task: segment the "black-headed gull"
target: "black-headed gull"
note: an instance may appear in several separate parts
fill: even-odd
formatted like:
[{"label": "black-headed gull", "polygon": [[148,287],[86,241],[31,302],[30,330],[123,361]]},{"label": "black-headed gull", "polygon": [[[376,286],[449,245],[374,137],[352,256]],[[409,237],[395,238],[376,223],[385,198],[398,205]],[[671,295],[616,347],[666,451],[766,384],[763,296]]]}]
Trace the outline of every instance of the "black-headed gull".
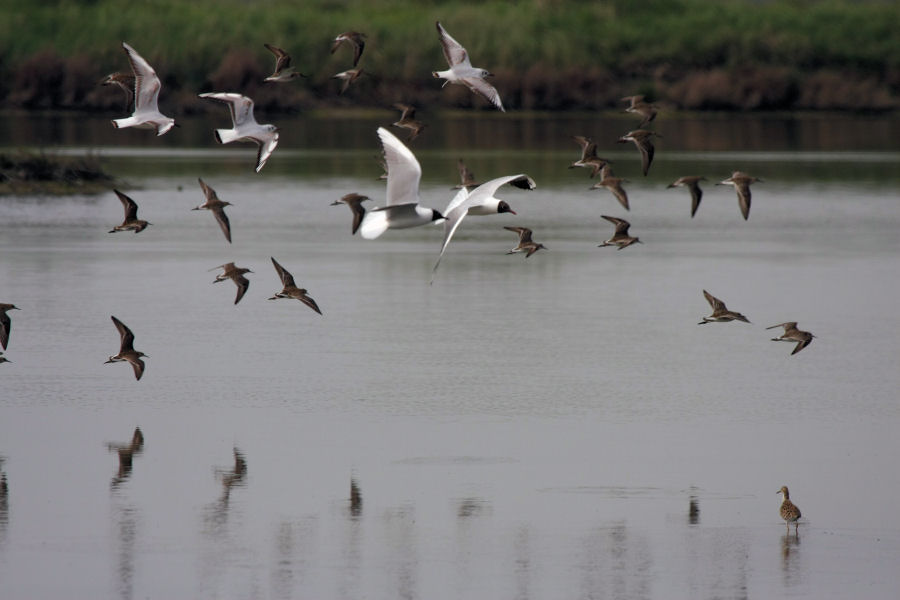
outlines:
[{"label": "black-headed gull", "polygon": [[459,225],[467,215],[486,215],[502,213],[516,214],[505,201],[499,199],[493,196],[501,186],[508,184],[524,189],[530,190],[535,188],[535,183],[528,175],[518,174],[493,179],[477,187],[470,193],[466,188],[462,188],[451,201],[443,213],[446,219],[444,223],[444,238],[439,255],[432,272],[432,281],[446,249]]},{"label": "black-headed gull", "polygon": [[419,203],[419,185],[421,177],[421,166],[411,151],[395,136],[384,128],[380,126],[377,131],[383,146],[387,175],[386,206],[373,209],[366,213],[359,230],[362,237],[366,239],[376,239],[388,229],[401,229],[424,225],[445,218],[437,210],[421,207]]},{"label": "black-headed gull", "polygon": [[134,88],[134,113],[129,117],[112,120],[114,127],[119,128],[134,127],[144,129],[155,129],[159,137],[175,126],[175,120],[162,114],[158,108],[158,99],[161,83],[159,78],[153,68],[127,43],[123,42],[122,45],[125,50],[131,64],[135,79]]},{"label": "black-headed gull", "polygon": [[451,83],[464,85],[477,94],[481,95],[499,109],[505,112],[498,91],[484,79],[492,75],[489,71],[472,66],[466,50],[461,44],[451,37],[438,21],[436,25],[444,55],[450,68],[444,71],[432,71],[433,77],[445,79],[444,85]]},{"label": "black-headed gull", "polygon": [[215,129],[216,141],[223,144],[239,141],[254,142],[258,147],[256,172],[260,171],[278,144],[279,134],[276,126],[269,124],[259,125],[254,116],[254,101],[248,97],[235,93],[203,93],[198,96],[218,101],[228,104],[233,123],[233,129]]}]

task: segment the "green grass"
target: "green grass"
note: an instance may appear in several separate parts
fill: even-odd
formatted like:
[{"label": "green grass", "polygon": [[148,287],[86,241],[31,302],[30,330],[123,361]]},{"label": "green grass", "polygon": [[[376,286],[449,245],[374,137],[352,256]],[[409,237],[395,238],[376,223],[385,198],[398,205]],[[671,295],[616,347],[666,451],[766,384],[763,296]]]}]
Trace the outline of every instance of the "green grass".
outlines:
[{"label": "green grass", "polygon": [[431,71],[445,66],[433,23],[438,19],[469,51],[474,63],[512,80],[532,69],[545,73],[599,69],[614,77],[648,81],[661,67],[675,73],[699,69],[765,67],[788,68],[800,73],[824,69],[849,71],[900,87],[900,2],[833,0],[820,1],[682,0],[602,1],[576,0],[485,1],[481,2],[401,0],[369,1],[163,0],[136,1],[118,0],[23,2],[0,0],[0,70],[8,81],[0,96],[14,91],[16,72],[28,58],[48,49],[65,58],[84,56],[99,74],[128,68],[119,43],[126,40],[153,64],[169,87],[200,90],[228,51],[247,52],[268,69],[273,61],[262,42],[277,44],[290,51],[298,68],[320,82],[350,66],[349,48],[330,55],[330,42],[337,33],[353,28],[369,35],[361,66],[385,81],[426,85]]}]

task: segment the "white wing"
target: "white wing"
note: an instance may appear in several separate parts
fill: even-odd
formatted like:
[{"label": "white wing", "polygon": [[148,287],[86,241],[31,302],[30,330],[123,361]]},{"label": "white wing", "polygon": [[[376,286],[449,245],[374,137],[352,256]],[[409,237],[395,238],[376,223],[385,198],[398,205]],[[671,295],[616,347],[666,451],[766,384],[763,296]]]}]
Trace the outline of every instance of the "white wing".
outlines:
[{"label": "white wing", "polygon": [[419,204],[419,184],[421,176],[421,166],[411,151],[397,138],[383,127],[379,127],[377,131],[383,145],[388,176],[386,202],[387,206],[402,204]]},{"label": "white wing", "polygon": [[257,124],[253,113],[254,105],[253,100],[248,97],[235,93],[204,93],[199,95],[200,97],[214,99],[228,104],[232,119],[234,128],[247,124]]},{"label": "white wing", "polygon": [[488,202],[494,203],[493,197],[498,188],[508,183],[515,183],[517,187],[532,189],[536,187],[535,182],[525,173],[493,179],[479,186],[469,194],[464,188],[453,198],[444,213],[445,218],[444,229],[444,240],[437,260],[433,268],[432,280],[444,253],[455,232],[467,214],[470,208]]},{"label": "white wing", "polygon": [[458,65],[471,66],[470,60],[464,47],[451,37],[439,22],[435,23],[440,36],[440,40],[445,57],[450,67]]},{"label": "white wing", "polygon": [[365,215],[360,226],[359,231],[360,235],[365,239],[376,239],[381,235],[389,228],[388,217],[388,213],[384,211],[373,212],[369,210]]},{"label": "white wing", "polygon": [[489,83],[484,79],[480,77],[463,77],[462,82],[474,92],[481,95],[503,112],[505,112],[498,92],[494,86]]},{"label": "white wing", "polygon": [[135,76],[135,114],[147,110],[158,111],[158,97],[161,85],[160,81],[156,73],[146,60],[142,57],[128,44],[124,42],[122,44],[127,54]]},{"label": "white wing", "polygon": [[262,169],[266,162],[273,152],[278,143],[280,133],[276,132],[267,139],[259,143],[256,172],[258,173]]}]

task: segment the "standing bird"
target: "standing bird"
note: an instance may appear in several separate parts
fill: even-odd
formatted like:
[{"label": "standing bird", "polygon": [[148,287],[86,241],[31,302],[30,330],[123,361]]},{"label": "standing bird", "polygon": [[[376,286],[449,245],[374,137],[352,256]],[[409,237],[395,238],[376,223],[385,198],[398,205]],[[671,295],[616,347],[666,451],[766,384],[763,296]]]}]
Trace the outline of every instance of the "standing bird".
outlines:
[{"label": "standing bird", "polygon": [[605,188],[611,191],[620,203],[626,210],[630,210],[629,203],[626,191],[622,186],[622,182],[629,182],[626,179],[613,176],[610,166],[605,164],[601,170],[601,180],[593,185],[590,189],[596,189]]},{"label": "standing bird", "polygon": [[395,102],[394,107],[402,111],[400,119],[392,124],[395,127],[410,129],[410,133],[406,140],[408,142],[413,141],[426,126],[425,124],[415,118],[415,114],[416,108],[410,105]]},{"label": "standing bird", "polygon": [[359,76],[363,74],[363,70],[360,68],[355,68],[335,74],[332,78],[343,80],[343,84],[339,94],[345,93],[348,88]]},{"label": "standing bird", "polygon": [[471,91],[482,96],[500,110],[505,112],[498,91],[484,79],[493,75],[486,70],[473,67],[468,56],[466,49],[450,36],[438,21],[436,25],[444,55],[450,68],[444,71],[432,71],[433,77],[445,79],[444,86],[448,83],[453,83],[467,86]]},{"label": "standing bird", "polygon": [[643,243],[636,237],[629,236],[628,232],[630,227],[630,223],[623,219],[605,215],[600,216],[615,225],[615,231],[613,236],[598,246],[599,247],[611,246],[612,245],[618,246],[617,250],[621,250],[635,243]]},{"label": "standing bird", "polygon": [[331,55],[344,43],[353,47],[354,53],[353,67],[357,66],[365,46],[365,41],[366,35],[362,33],[353,31],[350,31],[339,34],[333,41],[331,49]]},{"label": "standing bird", "polygon": [[762,180],[739,171],[734,171],[730,178],[717,183],[715,185],[730,185],[734,186],[738,199],[741,212],[746,221],[749,217],[751,198],[750,184],[763,181]]},{"label": "standing bird", "polygon": [[115,128],[121,128],[134,127],[144,129],[155,129],[159,137],[175,126],[175,120],[160,113],[158,106],[158,97],[161,86],[160,80],[153,68],[130,46],[123,41],[122,45],[128,56],[134,75],[134,113],[129,117],[118,119],[112,121]]},{"label": "standing bird", "polygon": [[299,77],[307,77],[298,72],[291,65],[291,56],[282,49],[264,42],[264,46],[274,55],[276,60],[274,72],[269,76],[264,79],[264,81],[275,82],[286,82]]},{"label": "standing bird", "polygon": [[572,163],[568,168],[582,167],[591,169],[590,177],[596,176],[598,172],[610,162],[606,159],[597,156],[597,144],[590,138],[582,136],[573,136],[573,138],[582,148],[582,155],[580,159]]},{"label": "standing bird", "polygon": [[124,207],[124,221],[115,227],[107,233],[132,230],[136,234],[144,230],[147,226],[152,224],[144,220],[137,218],[138,206],[131,198],[117,190],[113,189]]},{"label": "standing bird", "polygon": [[230,223],[228,218],[224,211],[225,206],[231,205],[231,203],[226,201],[221,201],[218,197],[214,189],[209,186],[200,178],[197,178],[206,198],[204,203],[190,210],[197,210],[204,209],[209,210],[213,213],[227,241],[231,243],[231,236]]},{"label": "standing bird", "polygon": [[250,142],[255,143],[258,147],[256,173],[260,172],[278,144],[279,134],[276,126],[269,124],[259,125],[254,116],[254,101],[248,97],[235,93],[203,93],[198,96],[228,104],[233,124],[233,129],[215,129],[215,138],[221,145],[237,141]]},{"label": "standing bird", "polygon": [[443,213],[446,219],[444,223],[444,238],[439,255],[432,272],[432,282],[443,255],[456,230],[467,215],[486,215],[508,213],[515,215],[508,203],[495,197],[496,191],[506,183],[522,189],[532,190],[537,186],[532,178],[524,174],[518,174],[494,179],[475,188],[470,194],[466,188],[462,188],[452,200]]},{"label": "standing bird", "polygon": [[11,320],[7,313],[10,310],[21,310],[13,304],[5,303],[0,303],[0,345],[2,345],[3,350],[6,350],[11,329]]},{"label": "standing bird", "polygon": [[797,322],[786,322],[784,323],[775,325],[765,328],[770,329],[779,327],[783,327],[784,331],[782,335],[777,338],[772,338],[772,341],[798,342],[790,355],[793,355],[799,352],[809,345],[815,336],[809,332],[797,329]]},{"label": "standing bird", "polygon": [[457,165],[461,183],[450,189],[462,189],[464,188],[468,190],[477,187],[482,184],[477,182],[474,174],[465,164],[461,158],[460,158]]},{"label": "standing bird", "polygon": [[622,101],[630,102],[630,106],[625,109],[626,112],[640,115],[643,119],[637,127],[641,128],[654,120],[657,115],[657,110],[655,105],[645,102],[643,95],[635,95],[622,98]]},{"label": "standing bird", "polygon": [[691,209],[691,218],[693,218],[699,206],[703,193],[702,189],[699,186],[699,181],[706,181],[706,178],[702,176],[683,176],[667,186],[667,188],[680,187],[687,187],[690,192],[692,200]]},{"label": "standing bird", "polygon": [[362,206],[362,202],[370,199],[368,197],[355,193],[350,193],[331,203],[332,206],[336,205],[345,204],[349,207],[353,215],[351,235],[356,233],[366,213],[366,209]]},{"label": "standing bird", "polygon": [[375,208],[367,212],[360,226],[361,236],[366,239],[375,239],[389,229],[402,229],[425,225],[445,218],[442,214],[436,210],[419,206],[419,185],[421,177],[421,166],[413,153],[395,136],[383,127],[379,127],[377,131],[383,146],[384,156],[388,171],[386,195],[386,206]]},{"label": "standing bird", "polygon": [[654,147],[651,142],[652,136],[663,137],[652,131],[639,129],[630,132],[618,139],[618,143],[624,143],[628,141],[634,142],[642,157],[642,171],[644,176],[646,176],[653,159],[654,153]]},{"label": "standing bird", "polygon": [[133,103],[136,77],[132,74],[121,72],[110,73],[100,81],[100,85],[106,86],[113,85],[118,86],[124,93],[126,98],[125,111],[133,111]]},{"label": "standing bird", "polygon": [[518,245],[507,252],[506,254],[512,254],[522,252],[526,252],[526,259],[536,252],[541,249],[548,249],[542,244],[532,241],[532,230],[525,227],[519,227],[505,226],[504,229],[517,233],[519,237]]},{"label": "standing bird", "polygon": [[321,315],[322,313],[314,299],[308,296],[307,289],[297,288],[292,275],[287,271],[272,257],[271,260],[283,284],[283,289],[268,300],[274,300],[280,298],[293,298],[300,301]]},{"label": "standing bird", "polygon": [[790,500],[789,493],[787,486],[782,486],[777,493],[782,495],[783,499],[780,508],[779,513],[781,517],[786,523],[788,533],[791,522],[795,524],[795,533],[797,532],[799,525],[798,521],[801,517],[800,509]]},{"label": "standing bird", "polygon": [[116,362],[129,362],[133,368],[136,380],[140,380],[145,368],[144,362],[141,357],[150,357],[142,352],[133,349],[134,336],[129,328],[115,317],[110,316],[120,335],[120,349],[118,354],[110,356],[104,364]]},{"label": "standing bird", "polygon": [[249,280],[243,275],[246,273],[252,273],[253,271],[249,269],[236,267],[234,262],[230,262],[211,269],[210,271],[221,268],[223,269],[223,273],[219,274],[212,283],[217,283],[229,279],[233,281],[237,287],[236,296],[234,302],[235,306],[240,301],[247,290],[249,286]]},{"label": "standing bird", "polygon": [[705,290],[702,292],[713,310],[709,317],[702,317],[702,321],[697,324],[700,325],[712,322],[727,322],[735,320],[750,323],[748,319],[740,313],[728,310],[724,302],[713,296]]}]

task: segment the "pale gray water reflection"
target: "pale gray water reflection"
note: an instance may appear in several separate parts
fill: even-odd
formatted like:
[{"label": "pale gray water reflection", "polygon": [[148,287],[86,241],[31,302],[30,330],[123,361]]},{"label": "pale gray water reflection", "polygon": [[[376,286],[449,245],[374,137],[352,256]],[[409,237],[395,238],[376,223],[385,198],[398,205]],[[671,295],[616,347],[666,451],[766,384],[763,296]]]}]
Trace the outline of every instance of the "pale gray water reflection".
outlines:
[{"label": "pale gray water reflection", "polygon": [[[383,201],[374,119],[287,119],[279,147],[261,174],[252,174],[252,149],[233,151],[211,144],[211,124],[199,118],[163,138],[113,135],[102,117],[0,120],[10,146],[43,140],[70,151],[93,147],[124,180],[152,226],[138,235],[106,233],[123,209],[113,193],[62,198],[0,198],[0,300],[20,306],[0,377],[0,507],[0,579],[4,598],[592,598],[850,598],[893,598],[900,587],[897,457],[900,321],[896,308],[900,263],[899,139],[895,117],[666,117],[653,122],[665,135],[646,179],[633,148],[611,147],[617,173],[631,177],[629,213],[610,196],[591,191],[588,173],[566,169],[579,153],[572,134],[617,137],[632,123],[619,117],[423,116],[434,120],[412,146],[423,164],[422,203],[442,209],[453,195],[459,157],[483,180],[523,170],[537,179],[538,189],[499,192],[519,214],[470,218],[449,247],[433,286],[427,285],[442,237],[440,227],[391,232],[373,243],[350,235],[350,211],[329,204],[350,191]],[[750,219],[742,220],[733,190],[710,185],[693,220],[687,193],[664,187],[689,172],[725,179],[737,167],[758,176]],[[148,359],[143,378],[102,363],[118,342],[111,314],[129,324]],[[294,303],[266,301],[280,283],[270,261],[273,255],[311,292],[323,316]],[[214,220],[197,218],[200,176],[228,202],[234,244],[227,244]],[[596,248],[610,233],[601,213],[628,217],[644,243],[616,253]],[[550,249],[526,259],[505,254],[513,241],[505,225],[532,226]],[[212,284],[211,268],[232,261],[251,270],[247,293],[236,306],[232,287]],[[791,320],[818,337],[795,357],[764,327]],[[797,533],[786,534],[775,489],[788,484],[804,515]],[[696,324],[709,311],[706,288],[752,322]]]}]

